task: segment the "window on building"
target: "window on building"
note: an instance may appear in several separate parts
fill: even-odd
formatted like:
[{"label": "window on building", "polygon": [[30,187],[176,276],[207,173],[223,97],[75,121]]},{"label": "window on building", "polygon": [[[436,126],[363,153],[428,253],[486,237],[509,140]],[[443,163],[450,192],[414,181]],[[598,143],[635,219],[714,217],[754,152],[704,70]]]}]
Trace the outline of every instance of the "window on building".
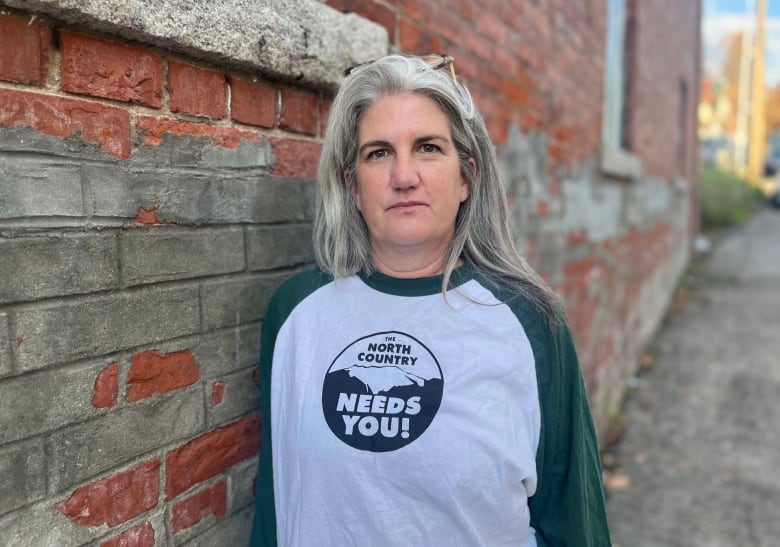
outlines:
[{"label": "window on building", "polygon": [[678,93],[678,138],[677,149],[678,153],[677,162],[677,172],[682,176],[686,176],[688,171],[687,166],[688,119],[688,86],[686,80],[680,78]]},{"label": "window on building", "polygon": [[630,41],[632,37],[629,26],[632,5],[629,0],[608,0],[605,67],[604,96],[602,134],[602,169],[607,173],[625,177],[638,177],[641,168],[638,158],[629,151],[628,123],[629,119],[629,86],[630,82],[629,63]]}]

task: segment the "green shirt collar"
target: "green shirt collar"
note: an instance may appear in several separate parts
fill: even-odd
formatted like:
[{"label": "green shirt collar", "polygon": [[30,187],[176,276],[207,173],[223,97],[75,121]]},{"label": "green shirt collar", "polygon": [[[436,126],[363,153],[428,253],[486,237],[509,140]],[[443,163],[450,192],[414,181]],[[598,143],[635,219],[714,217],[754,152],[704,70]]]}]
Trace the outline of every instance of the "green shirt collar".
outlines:
[{"label": "green shirt collar", "polygon": [[[392,295],[412,297],[417,296],[426,296],[441,293],[443,276],[439,275],[419,278],[400,278],[392,277],[377,271],[371,273],[359,272],[358,276],[370,287],[381,292]],[[472,278],[474,274],[473,268],[469,263],[465,263],[453,271],[450,281],[450,289],[456,288]]]}]

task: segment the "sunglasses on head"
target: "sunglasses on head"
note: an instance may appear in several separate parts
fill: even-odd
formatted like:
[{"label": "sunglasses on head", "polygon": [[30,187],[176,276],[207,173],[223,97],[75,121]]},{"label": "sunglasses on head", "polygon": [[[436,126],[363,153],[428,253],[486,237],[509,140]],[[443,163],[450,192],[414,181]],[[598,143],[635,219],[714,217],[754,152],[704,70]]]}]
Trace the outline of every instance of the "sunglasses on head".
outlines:
[{"label": "sunglasses on head", "polygon": [[[448,73],[453,81],[457,82],[454,66],[454,58],[448,55],[436,53],[432,54],[429,54],[417,56],[408,55],[407,57],[421,60],[427,64],[432,70],[436,70],[448,68]],[[348,76],[360,69],[377,61],[375,60],[365,62],[354,65],[344,70],[344,76]]]}]

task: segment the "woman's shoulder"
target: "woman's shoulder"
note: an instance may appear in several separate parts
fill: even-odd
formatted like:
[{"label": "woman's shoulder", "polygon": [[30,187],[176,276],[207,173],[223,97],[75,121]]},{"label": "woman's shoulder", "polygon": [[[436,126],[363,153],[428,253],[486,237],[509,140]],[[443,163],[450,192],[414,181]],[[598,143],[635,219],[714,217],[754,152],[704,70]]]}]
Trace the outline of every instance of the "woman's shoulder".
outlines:
[{"label": "woman's shoulder", "polygon": [[552,335],[560,328],[567,329],[565,316],[559,302],[554,300],[542,289],[528,282],[522,283],[516,279],[508,280],[488,273],[473,265],[468,265],[471,278],[475,280],[494,296],[500,302],[509,307],[520,322],[527,329],[533,326],[548,335]]},{"label": "woman's shoulder", "polygon": [[278,286],[273,292],[268,305],[268,313],[286,316],[301,302],[317,290],[333,281],[333,277],[316,267],[295,273],[285,279]]},{"label": "woman's shoulder", "polygon": [[317,267],[312,268],[296,272],[281,282],[274,292],[273,299],[288,299],[299,300],[307,296],[318,289],[332,282],[334,277]]}]

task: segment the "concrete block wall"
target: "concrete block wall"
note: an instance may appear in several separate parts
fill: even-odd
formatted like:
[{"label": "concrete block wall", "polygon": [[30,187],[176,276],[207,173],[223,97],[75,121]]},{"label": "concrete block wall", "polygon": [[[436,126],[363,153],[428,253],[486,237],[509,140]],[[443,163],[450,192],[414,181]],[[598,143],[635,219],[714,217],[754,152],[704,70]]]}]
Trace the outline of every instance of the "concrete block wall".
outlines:
[{"label": "concrete block wall", "polygon": [[332,91],[342,68],[390,50],[418,53],[444,51],[456,57],[456,70],[475,96],[495,140],[520,249],[565,299],[599,430],[603,430],[644,347],[660,321],[686,262],[695,223],[695,93],[698,77],[699,2],[630,2],[633,34],[628,136],[643,173],[629,180],[604,171],[600,163],[606,0],[506,2],[502,0],[326,0],[267,1],[215,0],[205,12],[183,12],[174,0],[129,4],[124,0],[0,0],[0,474],[0,544],[40,546],[82,545],[101,546],[241,545],[251,525],[254,477],[262,424],[257,412],[259,331],[266,299],[281,279],[312,262],[310,240],[315,169]]}]

